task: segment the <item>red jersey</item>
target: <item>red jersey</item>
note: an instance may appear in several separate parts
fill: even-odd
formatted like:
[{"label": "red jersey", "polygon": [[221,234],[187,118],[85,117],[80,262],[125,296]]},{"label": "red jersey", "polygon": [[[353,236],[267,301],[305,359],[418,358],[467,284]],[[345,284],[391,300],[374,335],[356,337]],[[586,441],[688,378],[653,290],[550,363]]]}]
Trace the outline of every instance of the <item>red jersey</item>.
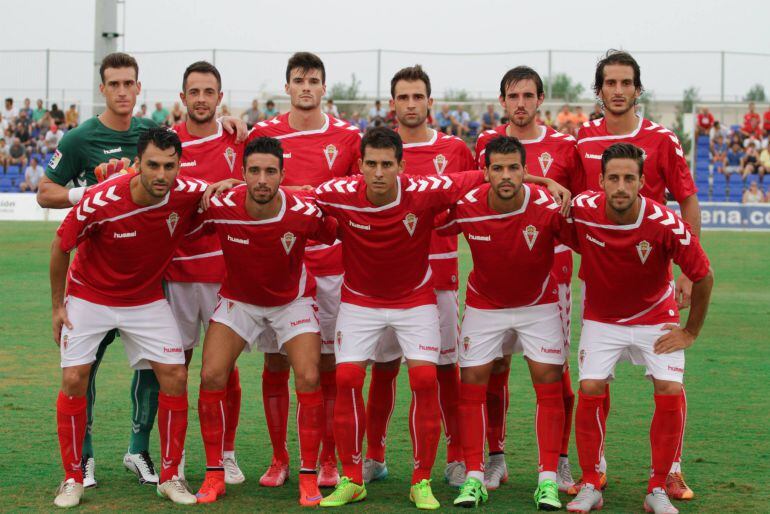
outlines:
[{"label": "red jersey", "polygon": [[58,229],[57,234],[61,239],[60,248],[66,252],[79,248],[69,271],[67,289],[68,294],[98,304],[110,306],[132,306],[143,305],[164,298],[161,278],[188,226],[200,199],[208,184],[200,180],[176,179],[176,184],[159,204],[139,207],[131,198],[130,183],[133,178],[140,180],[136,175],[122,175],[89,188],[80,203],[70,211]]},{"label": "red jersey", "polygon": [[669,275],[672,259],[687,277],[696,283],[708,274],[709,262],[696,236],[691,233],[689,225],[667,207],[648,198],[641,197],[641,209],[637,219],[632,225],[618,225],[608,219],[605,210],[605,194],[588,191],[574,198],[572,210],[575,235],[575,248],[582,254],[581,269],[585,282],[584,319],[607,323],[626,325],[652,325],[662,323],[679,323],[679,315],[675,299],[675,289]]},{"label": "red jersey", "polygon": [[[280,140],[283,148],[285,174],[283,186],[300,186],[309,185],[314,187],[333,178],[355,174],[359,172],[357,162],[360,157],[361,136],[358,127],[323,113],[325,123],[319,130],[299,131],[292,129],[288,122],[289,112],[256,124],[249,133],[248,141],[261,137],[271,137]],[[312,240],[306,249],[306,260],[309,270],[316,276],[338,275],[343,273],[341,254],[338,242],[330,246]]]},{"label": "red jersey", "polygon": [[[201,138],[190,135],[185,124],[181,123],[173,128],[182,142],[182,155],[180,165],[180,178],[202,179],[210,183],[214,183],[231,178],[242,180],[242,167],[243,145],[236,142],[236,134],[228,134],[218,122],[217,134]],[[184,239],[177,249],[164,275],[164,280],[179,282],[196,282],[221,283],[225,275],[225,264],[218,238],[213,234],[196,239]]]},{"label": "red jersey", "polygon": [[700,113],[697,116],[697,122],[700,127],[705,130],[709,130],[714,124],[714,117],[710,112],[706,114]]},{"label": "red jersey", "polygon": [[[749,133],[753,133],[754,131],[758,130],[761,124],[760,115],[757,113],[747,112],[744,116],[744,121],[743,125],[742,130]],[[752,120],[756,120],[756,127],[752,129]]]},{"label": "red jersey", "polygon": [[765,132],[770,132],[770,109],[769,109],[763,113],[763,122],[762,126]]},{"label": "red jersey", "polygon": [[336,222],[332,219],[323,217],[321,211],[314,203],[298,194],[278,189],[282,204],[279,213],[272,219],[256,220],[247,213],[245,204],[248,191],[246,185],[238,185],[220,198],[212,197],[210,208],[197,217],[189,236],[194,237],[210,234],[219,239],[228,271],[219,294],[226,298],[254,305],[269,307],[285,305],[302,296],[313,296],[315,289],[315,280],[305,269],[304,260],[305,242],[310,238],[329,243],[334,241],[336,234]]},{"label": "red jersey", "polygon": [[[457,137],[440,133],[434,130],[433,138],[429,142],[415,143],[404,143],[403,148],[403,156],[405,163],[405,173],[412,175],[426,175],[462,172],[468,170],[475,169],[474,159],[468,147],[464,141]],[[457,240],[456,234],[450,237],[434,234],[431,239],[429,260],[432,272],[434,288],[440,290],[458,290],[458,267]]]},{"label": "red jersey", "polygon": [[595,191],[600,191],[599,180],[601,173],[601,158],[603,151],[613,144],[621,142],[634,144],[644,151],[644,172],[645,182],[640,194],[665,205],[665,189],[669,190],[676,201],[680,202],[698,192],[685,159],[683,151],[675,134],[658,124],[640,117],[637,128],[631,133],[623,135],[612,135],[607,130],[605,117],[583,124],[578,133],[578,149],[585,173],[585,189]]},{"label": "red jersey", "polygon": [[451,211],[446,223],[438,229],[439,233],[456,234],[462,232],[467,240],[473,259],[473,269],[469,276],[465,304],[478,309],[492,309],[511,308],[553,303],[558,300],[555,278],[551,272],[554,259],[553,245],[558,241],[572,242],[572,229],[566,219],[559,213],[560,207],[546,190],[533,185],[523,184],[524,200],[521,208],[509,213],[499,213],[488,206],[488,196],[491,186],[487,183],[469,192]]},{"label": "red jersey", "polygon": [[342,247],[345,276],[342,291],[342,301],[366,307],[397,308],[408,308],[436,302],[428,257],[435,216],[443,212],[472,188],[483,183],[483,172],[469,171],[464,173],[422,176],[398,175],[397,180],[398,195],[394,201],[383,206],[375,206],[366,198],[366,185],[362,176],[329,181],[316,189],[317,202],[327,214],[335,217],[339,223],[338,230],[344,243]]}]

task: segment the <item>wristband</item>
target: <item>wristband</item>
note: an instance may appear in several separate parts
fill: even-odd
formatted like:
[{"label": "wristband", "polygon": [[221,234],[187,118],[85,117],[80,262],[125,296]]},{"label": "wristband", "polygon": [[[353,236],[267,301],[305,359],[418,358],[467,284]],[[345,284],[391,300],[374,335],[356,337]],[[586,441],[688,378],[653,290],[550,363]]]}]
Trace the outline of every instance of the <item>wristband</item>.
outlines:
[{"label": "wristband", "polygon": [[69,201],[73,206],[77,204],[83,197],[87,187],[78,187],[69,189],[68,193],[68,197]]}]

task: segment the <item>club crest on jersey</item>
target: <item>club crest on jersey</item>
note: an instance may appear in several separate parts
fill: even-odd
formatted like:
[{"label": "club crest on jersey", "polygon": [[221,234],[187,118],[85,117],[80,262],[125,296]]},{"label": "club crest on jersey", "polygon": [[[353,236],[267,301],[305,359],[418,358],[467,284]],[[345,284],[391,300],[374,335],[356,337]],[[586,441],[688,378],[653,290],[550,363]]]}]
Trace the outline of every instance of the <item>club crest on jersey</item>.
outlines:
[{"label": "club crest on jersey", "polygon": [[465,353],[467,354],[468,351],[470,346],[470,338],[466,336],[463,340],[463,348]]},{"label": "club crest on jersey", "polygon": [[173,213],[170,213],[166,221],[169,230],[171,235],[173,236],[174,232],[179,220],[179,215],[175,212],[171,212]]},{"label": "club crest on jersey", "polygon": [[339,153],[335,145],[329,143],[324,149],[324,155],[330,170],[333,166],[336,159]]},{"label": "club crest on jersey", "polygon": [[234,302],[228,300],[227,303],[227,311],[229,314],[232,310],[234,306]]},{"label": "club crest on jersey", "polygon": [[581,368],[583,364],[586,356],[586,351],[583,349],[581,349],[579,353],[579,365]]},{"label": "club crest on jersey", "polygon": [[282,236],[281,241],[287,255],[289,254],[296,240],[295,235],[291,232],[287,232]]},{"label": "club crest on jersey", "polygon": [[414,234],[418,220],[418,217],[412,213],[408,213],[403,220],[402,220],[410,236]]},{"label": "club crest on jersey", "polygon": [[526,244],[530,250],[532,250],[535,242],[539,234],[538,231],[534,225],[528,225],[522,232],[524,236]]},{"label": "club crest on jersey", "polygon": [[543,176],[547,176],[547,174],[553,162],[553,158],[548,152],[544,152],[538,157],[538,161],[542,170]]},{"label": "club crest on jersey", "polygon": [[234,169],[236,158],[236,154],[233,148],[227,147],[224,153],[225,160],[227,162],[231,172],[232,173]]},{"label": "club crest on jersey", "polygon": [[446,157],[442,154],[437,154],[433,159],[433,163],[437,174],[442,174],[446,167],[448,161]]},{"label": "club crest on jersey", "polygon": [[68,341],[68,334],[65,334],[62,338],[62,345],[65,350],[67,349]]},{"label": "club crest on jersey", "polygon": [[336,340],[338,348],[339,349],[341,348],[342,342],[342,333],[341,331],[337,331],[336,336]]},{"label": "club crest on jersey", "polygon": [[644,240],[635,246],[639,257],[642,263],[644,265],[652,250],[652,245],[648,241]]}]

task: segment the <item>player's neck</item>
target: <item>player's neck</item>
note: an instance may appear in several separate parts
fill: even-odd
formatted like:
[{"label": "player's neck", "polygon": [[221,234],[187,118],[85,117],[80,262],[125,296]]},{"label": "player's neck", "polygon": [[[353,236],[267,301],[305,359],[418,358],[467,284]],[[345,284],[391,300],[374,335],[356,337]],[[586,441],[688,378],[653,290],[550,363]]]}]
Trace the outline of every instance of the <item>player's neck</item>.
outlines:
[{"label": "player's neck", "polygon": [[250,194],[246,196],[245,208],[250,217],[256,220],[263,220],[273,218],[277,216],[282,206],[282,196],[279,190],[268,203],[261,204],[254,201]]},{"label": "player's neck", "polygon": [[292,108],[289,113],[288,118],[289,127],[297,131],[302,131],[317,130],[322,128],[325,122],[324,116],[319,106],[319,109],[307,110],[303,110]]},{"label": "player's neck", "polygon": [[121,114],[116,113],[108,108],[98,116],[99,121],[108,128],[115,131],[126,131],[130,129],[132,117],[131,113]]},{"label": "player's neck", "polygon": [[145,188],[141,180],[141,176],[138,174],[131,178],[130,183],[130,192],[132,201],[137,205],[144,207],[159,204],[166,196],[158,198],[152,195]]},{"label": "player's neck", "polygon": [[624,135],[632,133],[637,128],[639,121],[634,109],[630,109],[624,113],[619,115],[616,115],[605,109],[606,131],[612,135]]},{"label": "player's neck", "polygon": [[506,214],[520,209],[523,204],[525,195],[524,185],[522,183],[522,186],[514,197],[506,200],[501,198],[490,188],[488,192],[487,201],[489,207],[494,211],[501,214]]},{"label": "player's neck", "polygon": [[541,133],[541,127],[534,122],[534,121],[523,127],[518,126],[510,122],[506,127],[506,136],[515,137],[520,140],[533,140],[539,137]]},{"label": "player's neck", "polygon": [[605,212],[608,219],[618,225],[631,225],[637,221],[641,207],[641,198],[638,196],[632,207],[624,211],[617,211],[611,207],[609,200],[605,198]]},{"label": "player's neck", "polygon": [[398,132],[404,144],[421,143],[429,142],[434,137],[434,130],[428,127],[427,123],[423,123],[422,125],[415,127],[409,127],[403,124],[398,127]]},{"label": "player's neck", "polygon": [[216,134],[219,128],[216,119],[212,117],[211,119],[203,123],[195,122],[188,114],[188,118],[184,124],[189,135],[199,138],[207,137]]},{"label": "player's neck", "polygon": [[395,201],[398,195],[398,189],[396,184],[391,190],[381,194],[374,193],[370,188],[366,187],[366,197],[369,202],[375,206],[380,207],[391,203]]}]

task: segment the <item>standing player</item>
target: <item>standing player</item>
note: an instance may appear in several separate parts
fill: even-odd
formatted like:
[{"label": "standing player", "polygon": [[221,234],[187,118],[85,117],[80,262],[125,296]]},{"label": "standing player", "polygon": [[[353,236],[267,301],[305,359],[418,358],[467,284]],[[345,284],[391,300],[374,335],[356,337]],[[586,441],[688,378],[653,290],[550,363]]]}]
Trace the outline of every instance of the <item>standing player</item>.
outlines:
[{"label": "standing player", "polygon": [[211,199],[211,205],[189,234],[209,233],[219,238],[228,273],[220,291],[221,297],[206,334],[204,345],[199,402],[200,423],[206,452],[206,478],[197,496],[200,503],[212,502],[225,493],[224,448],[229,421],[226,411],[228,377],[234,368],[238,356],[255,345],[260,334],[269,328],[273,329],[282,352],[286,354],[294,372],[298,404],[296,416],[301,459],[299,477],[301,506],[315,506],[321,501],[315,469],[323,430],[323,397],[319,381],[320,339],[313,295],[315,284],[312,275],[308,276],[304,263],[305,243],[308,238],[331,243],[335,240],[336,224],[333,219],[324,218],[319,208],[296,193],[290,193],[279,186],[284,176],[282,147],[276,139],[256,138],[247,145],[243,157],[245,184],[235,188],[224,197]]},{"label": "standing player", "polygon": [[[228,134],[214,116],[222,98],[220,74],[216,67],[204,60],[189,65],[183,75],[183,92],[179,95],[187,110],[187,120],[173,128],[183,142],[179,176],[191,179],[201,179],[211,183],[231,178],[241,178],[243,145],[237,142],[234,134]],[[207,327],[218,301],[218,292],[225,275],[225,264],[218,238],[212,234],[195,240],[183,240],[164,275],[169,303],[179,326],[185,352],[185,362],[189,366],[194,347],[198,345],[201,325]],[[225,404],[226,424],[223,464],[226,484],[237,484],[246,479],[237,464],[234,445],[241,404],[241,390],[237,366],[233,368],[227,383]],[[179,473],[184,476],[183,464]]]},{"label": "standing player", "polygon": [[[187,376],[179,330],[162,292],[161,276],[198,205],[207,184],[177,179],[182,145],[175,133],[154,127],[140,135],[137,146],[140,173],[119,176],[88,191],[62,222],[52,245],[50,270],[52,294],[54,339],[61,347],[62,387],[57,402],[57,419],[60,447],[65,476],[54,503],[61,508],[79,505],[83,493],[82,446],[87,424],[86,403],[89,375],[101,343],[108,332],[119,329],[131,366],[138,369],[152,368],[160,383],[159,406],[162,466],[157,493],[177,503],[192,504],[197,500],[186,489],[178,474],[187,425]],[[71,267],[68,254],[77,247],[78,251]]]},{"label": "standing player", "polygon": [[571,242],[571,228],[551,196],[540,188],[524,185],[523,180],[527,172],[525,147],[515,137],[499,136],[488,143],[485,154],[485,176],[488,182],[470,192],[453,207],[446,223],[438,229],[441,234],[465,234],[473,257],[473,269],[468,280],[466,304],[462,325],[459,359],[462,381],[460,396],[463,448],[468,477],[453,504],[471,508],[488,499],[484,482],[484,445],[486,433],[487,399],[486,389],[495,360],[502,357],[504,342],[511,334],[517,338],[528,365],[537,399],[535,419],[539,461],[539,476],[534,498],[538,510],[556,510],[561,508],[556,481],[565,411],[562,395],[562,377],[566,354],[555,278],[552,273],[555,243],[563,238]]},{"label": "standing player", "polygon": [[[293,55],[287,63],[285,92],[290,96],[291,107],[288,113],[256,124],[249,134],[249,140],[264,136],[280,140],[285,154],[285,186],[316,186],[332,178],[357,173],[357,163],[360,153],[360,135],[357,128],[322,112],[321,101],[326,92],[324,64],[318,56],[307,52],[300,52]],[[322,338],[321,381],[324,398],[324,435],[320,460],[319,487],[332,487],[338,483],[338,476],[332,424],[336,391],[333,344],[335,323],[339,306],[343,271],[339,241],[331,245],[310,241],[306,249],[306,262],[309,270],[316,278],[318,312]],[[283,485],[289,471],[289,458],[286,448],[286,436],[289,402],[289,362],[280,352],[275,337],[267,337],[264,333],[258,344],[260,350],[265,352],[265,365],[262,383],[264,409],[273,450],[273,459],[269,468],[260,479],[260,485],[274,487]]]},{"label": "standing player", "polygon": [[[486,147],[491,140],[501,136],[515,136],[526,149],[526,166],[528,174],[551,178],[575,194],[583,191],[583,173],[574,137],[557,132],[550,126],[537,125],[536,120],[538,110],[544,100],[543,82],[538,73],[528,66],[518,66],[506,72],[501,81],[499,101],[506,113],[509,123],[481,133],[476,144],[476,153],[479,167],[484,167],[486,162]],[[485,485],[490,489],[494,489],[507,480],[507,467],[504,456],[508,401],[508,385],[511,357],[515,347],[515,340],[511,339],[503,346],[503,358],[495,361],[487,387],[487,411],[488,415],[487,438],[489,449],[489,458],[485,468]],[[557,480],[560,490],[566,491],[574,485],[568,458],[574,400],[568,364],[570,339],[572,256],[570,249],[560,244],[555,246],[552,272],[556,279],[564,338],[565,364],[561,384],[565,415],[562,435]]]},{"label": "standing player", "polygon": [[[655,409],[650,430],[651,470],[644,510],[658,514],[675,514],[679,511],[671,504],[665,489],[666,480],[680,444],[680,433],[683,422],[681,393],[685,362],[684,350],[693,344],[703,326],[713,284],[713,276],[708,259],[688,224],[662,204],[639,194],[647,181],[645,150],[627,143],[615,143],[602,153],[600,186],[604,192],[589,191],[575,198],[573,209],[576,248],[580,251],[585,288],[583,323],[579,352],[580,388],[576,419],[576,442],[585,484],[568,507],[569,512],[587,512],[600,509],[603,503],[599,468],[606,431],[604,408],[606,382],[613,377],[615,364],[626,351],[645,364],[654,386]],[[690,314],[684,328],[680,327],[675,290],[668,274],[673,260],[693,282]]]},{"label": "standing player", "polygon": [[[625,52],[611,50],[598,62],[595,73],[594,91],[604,107],[604,118],[584,123],[578,133],[578,149],[585,173],[585,189],[598,191],[601,172],[601,159],[603,151],[616,142],[628,142],[643,149],[645,156],[645,178],[642,194],[658,203],[666,204],[666,189],[680,205],[682,216],[690,225],[696,237],[700,235],[700,209],[693,180],[677,137],[669,130],[636,114],[635,109],[637,101],[643,90],[639,65],[631,55]],[[681,470],[681,445],[667,481],[667,489],[671,497],[677,499],[691,499],[695,495],[685,482]],[[685,274],[681,274],[676,283],[676,295],[678,308],[688,307],[692,283]],[[686,395],[682,387],[682,416],[686,421]],[[606,463],[602,457],[602,475],[606,483]],[[609,411],[609,386],[604,411],[606,416]],[[666,273],[672,281],[673,277],[670,270]],[[680,438],[683,442],[684,424]],[[637,359],[635,364],[643,364]]]}]

